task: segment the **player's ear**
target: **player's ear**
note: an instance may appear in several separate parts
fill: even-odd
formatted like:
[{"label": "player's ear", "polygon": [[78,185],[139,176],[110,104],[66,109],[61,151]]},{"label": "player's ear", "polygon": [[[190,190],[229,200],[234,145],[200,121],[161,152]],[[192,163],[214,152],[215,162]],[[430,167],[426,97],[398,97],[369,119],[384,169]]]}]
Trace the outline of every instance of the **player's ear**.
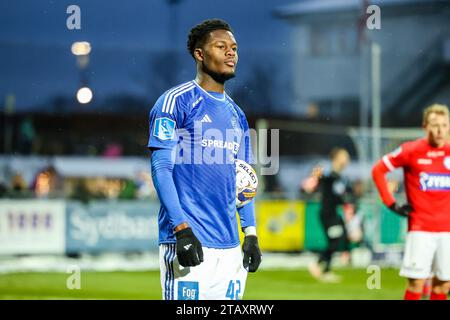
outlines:
[{"label": "player's ear", "polygon": [[194,56],[197,61],[202,61],[204,60],[204,56],[203,51],[201,48],[196,48],[194,51]]}]

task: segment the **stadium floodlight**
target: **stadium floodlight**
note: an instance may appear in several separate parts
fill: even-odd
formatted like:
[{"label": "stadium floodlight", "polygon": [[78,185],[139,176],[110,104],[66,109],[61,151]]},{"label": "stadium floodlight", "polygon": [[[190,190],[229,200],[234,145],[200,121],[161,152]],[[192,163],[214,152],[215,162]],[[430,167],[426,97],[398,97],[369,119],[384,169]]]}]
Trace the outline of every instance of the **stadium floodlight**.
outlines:
[{"label": "stadium floodlight", "polygon": [[90,88],[86,87],[81,87],[77,92],[77,98],[78,102],[82,104],[86,104],[90,102],[92,100],[93,94],[92,90]]},{"label": "stadium floodlight", "polygon": [[91,46],[89,42],[85,41],[80,41],[82,42],[74,42],[71,47],[71,51],[74,55],[79,56],[88,55],[91,51]]}]

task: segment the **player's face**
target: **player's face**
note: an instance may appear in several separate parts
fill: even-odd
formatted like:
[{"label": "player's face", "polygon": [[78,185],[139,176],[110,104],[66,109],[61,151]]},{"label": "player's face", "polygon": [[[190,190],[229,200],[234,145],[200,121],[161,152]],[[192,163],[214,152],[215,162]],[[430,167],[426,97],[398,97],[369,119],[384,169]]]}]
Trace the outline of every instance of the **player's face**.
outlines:
[{"label": "player's face", "polygon": [[210,33],[208,40],[205,44],[202,51],[202,68],[204,72],[212,76],[217,81],[223,83],[227,80],[235,76],[235,71],[238,60],[237,45],[236,41],[232,33],[226,30],[215,30]]},{"label": "player's face", "polygon": [[344,170],[347,166],[349,164],[350,160],[349,154],[345,151],[341,150],[338,154],[337,153],[333,161],[334,163],[334,165],[333,166],[336,171],[340,172]]},{"label": "player's face", "polygon": [[450,127],[449,122],[449,118],[445,115],[434,113],[428,114],[428,121],[425,127],[425,131],[426,131],[429,143],[433,146],[441,147],[448,141],[449,135],[449,129]]}]

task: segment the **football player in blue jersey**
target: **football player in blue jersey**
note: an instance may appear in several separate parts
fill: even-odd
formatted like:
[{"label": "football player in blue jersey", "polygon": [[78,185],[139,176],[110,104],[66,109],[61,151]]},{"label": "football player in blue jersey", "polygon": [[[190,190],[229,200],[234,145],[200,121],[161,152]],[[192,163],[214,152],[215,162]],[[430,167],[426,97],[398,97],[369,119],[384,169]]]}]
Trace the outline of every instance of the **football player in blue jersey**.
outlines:
[{"label": "football player in blue jersey", "polygon": [[238,60],[238,46],[230,26],[222,20],[215,19],[203,21],[189,32],[187,47],[195,61],[197,74],[195,79],[171,88],[160,97],[150,111],[149,122],[149,139],[148,146],[151,152],[151,167],[154,184],[161,203],[159,214],[159,239],[162,294],[164,299],[242,299],[248,272],[256,272],[261,261],[261,254],[258,244],[253,200],[245,206],[237,209],[242,230],[245,234],[243,246],[241,251],[236,213],[236,172],[234,160],[239,159],[253,164],[249,127],[244,113],[226,93],[224,85],[227,80],[233,78]]}]

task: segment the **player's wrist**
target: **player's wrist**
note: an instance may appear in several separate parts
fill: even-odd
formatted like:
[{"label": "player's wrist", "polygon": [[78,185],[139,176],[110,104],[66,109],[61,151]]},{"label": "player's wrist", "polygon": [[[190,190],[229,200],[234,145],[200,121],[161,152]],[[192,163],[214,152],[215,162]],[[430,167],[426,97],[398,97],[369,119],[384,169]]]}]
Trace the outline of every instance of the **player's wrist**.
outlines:
[{"label": "player's wrist", "polygon": [[185,229],[190,228],[187,222],[184,222],[178,225],[174,228],[174,233],[178,232]]},{"label": "player's wrist", "polygon": [[398,206],[397,202],[393,202],[389,205],[386,206],[393,211],[397,211],[396,210]]},{"label": "player's wrist", "polygon": [[257,236],[256,227],[254,226],[247,226],[249,227],[245,227],[243,231],[244,231],[245,236]]},{"label": "player's wrist", "polygon": [[403,217],[408,217],[413,210],[412,206],[408,204],[408,203],[401,206],[396,202],[394,202],[390,207],[389,205],[389,209]]},{"label": "player's wrist", "polygon": [[385,202],[385,205],[389,208],[393,207],[398,204],[397,203],[395,200],[393,200],[389,202]]},{"label": "player's wrist", "polygon": [[175,231],[175,236],[177,240],[177,242],[183,239],[189,239],[191,240],[195,238],[196,239],[195,235],[190,227],[186,228],[185,228],[176,232]]}]

